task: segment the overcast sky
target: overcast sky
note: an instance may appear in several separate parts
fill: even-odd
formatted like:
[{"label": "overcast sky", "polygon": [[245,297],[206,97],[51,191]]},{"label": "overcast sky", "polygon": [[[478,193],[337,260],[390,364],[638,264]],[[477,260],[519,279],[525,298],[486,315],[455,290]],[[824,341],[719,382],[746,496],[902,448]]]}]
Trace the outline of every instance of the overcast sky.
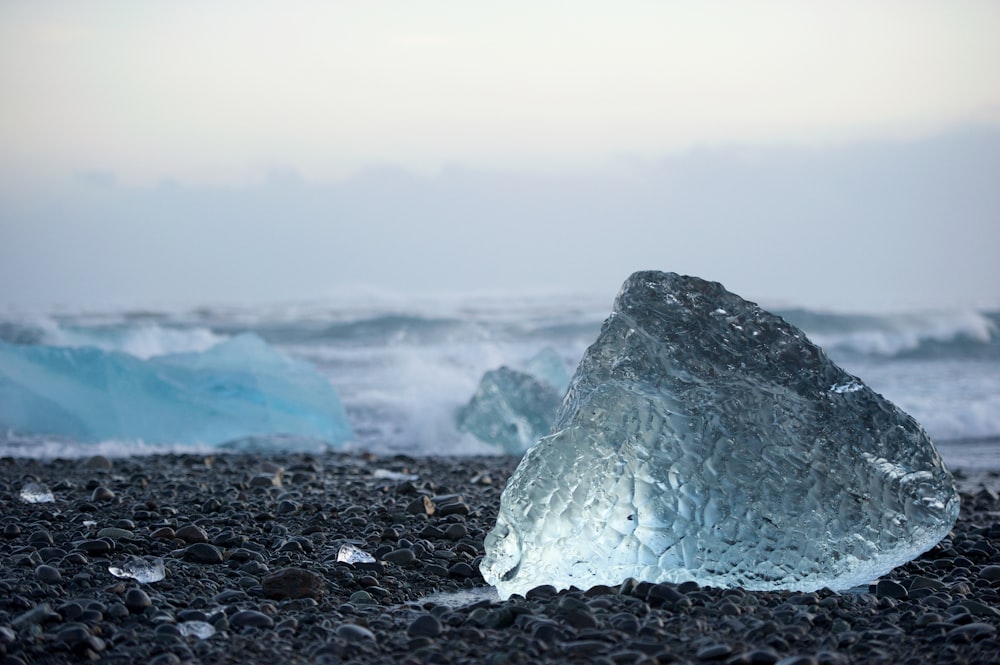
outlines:
[{"label": "overcast sky", "polygon": [[1000,306],[1000,4],[992,0],[792,2],[448,2],[53,2],[0,3],[0,305],[158,304],[315,298],[360,286],[397,292],[570,291],[612,294],[632,270],[654,268],[697,274],[758,300],[851,310]]}]

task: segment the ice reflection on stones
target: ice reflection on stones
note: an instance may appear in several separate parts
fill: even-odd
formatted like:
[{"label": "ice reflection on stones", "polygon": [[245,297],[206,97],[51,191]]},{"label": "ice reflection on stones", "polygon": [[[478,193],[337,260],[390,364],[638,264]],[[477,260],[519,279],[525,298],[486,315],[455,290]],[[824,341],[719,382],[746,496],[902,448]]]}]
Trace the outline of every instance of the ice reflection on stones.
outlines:
[{"label": "ice reflection on stones", "polygon": [[960,505],[953,481],[925,432],[912,418],[833,363],[794,326],[708,281],[665,273],[636,273],[626,281],[598,338],[581,361],[552,430],[525,454],[502,496],[497,525],[486,538],[482,574],[505,597],[547,583],[559,588],[617,584],[629,577],[656,582],[696,581],[705,585],[753,589],[840,590],[864,584],[930,549],[951,530]]}]

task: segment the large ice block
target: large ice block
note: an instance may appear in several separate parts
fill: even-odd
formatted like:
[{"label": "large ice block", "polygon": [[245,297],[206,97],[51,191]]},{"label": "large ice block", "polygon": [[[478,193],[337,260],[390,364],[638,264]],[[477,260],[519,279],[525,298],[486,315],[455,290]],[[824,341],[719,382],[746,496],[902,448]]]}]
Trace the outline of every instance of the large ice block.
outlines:
[{"label": "large ice block", "polygon": [[526,453],[503,493],[497,523],[486,539],[482,575],[506,597],[546,583],[560,588],[619,583],[629,577],[656,582],[693,580],[705,585],[751,589],[840,590],[868,582],[933,547],[953,527],[960,504],[952,479],[923,429],[909,416],[830,361],[800,330],[714,283],[669,273],[639,272],[627,279],[599,336],[580,363],[552,430]]},{"label": "large ice block", "polygon": [[315,438],[337,445],[354,437],[339,398],[327,379],[309,364],[280,354],[255,335],[243,334],[220,343],[205,351],[165,355],[143,360],[127,354],[90,347],[76,348],[0,343],[0,427],[34,433],[67,436],[81,441],[114,440],[142,440],[148,443],[195,443],[218,444],[235,439],[273,433]]}]

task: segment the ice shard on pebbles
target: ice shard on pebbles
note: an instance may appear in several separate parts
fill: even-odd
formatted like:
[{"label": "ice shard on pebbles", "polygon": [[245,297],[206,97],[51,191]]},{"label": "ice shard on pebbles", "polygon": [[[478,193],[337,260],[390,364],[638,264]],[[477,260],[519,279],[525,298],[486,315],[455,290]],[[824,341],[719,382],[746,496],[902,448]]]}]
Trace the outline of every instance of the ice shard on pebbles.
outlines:
[{"label": "ice shard on pebbles", "polygon": [[596,342],[585,352],[550,434],[528,450],[504,491],[496,527],[487,535],[482,574],[505,597],[548,583],[558,588],[617,584],[630,577],[653,582],[694,580],[704,585],[762,590],[842,590],[871,581],[928,550],[950,531],[960,508],[953,482],[926,433],[912,418],[830,361],[800,330],[712,282],[670,273],[638,272],[626,281]]}]

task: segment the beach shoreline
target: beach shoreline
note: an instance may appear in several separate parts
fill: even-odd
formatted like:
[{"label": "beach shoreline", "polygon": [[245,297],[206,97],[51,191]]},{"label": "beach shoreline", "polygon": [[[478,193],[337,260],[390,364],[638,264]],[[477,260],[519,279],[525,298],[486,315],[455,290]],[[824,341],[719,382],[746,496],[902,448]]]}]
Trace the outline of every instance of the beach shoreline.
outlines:
[{"label": "beach shoreline", "polygon": [[[996,663],[1000,647],[1000,471],[954,469],[963,507],[953,532],[930,551],[859,593],[756,592],[628,582],[619,587],[558,592],[544,587],[502,603],[487,590],[478,570],[485,534],[493,526],[503,486],[519,460],[511,457],[442,457],[331,453],[327,454],[160,455],[113,459],[98,456],[72,460],[0,458],[0,494],[5,508],[0,523],[0,654],[5,665],[74,662],[127,663],[490,663],[549,662],[654,663]],[[127,564],[132,557],[163,561],[166,578],[148,584],[114,576],[107,569]],[[53,502],[25,503],[20,492],[31,481],[51,489]],[[348,544],[378,559],[354,564],[336,560]],[[187,632],[216,631],[205,639]]]}]

